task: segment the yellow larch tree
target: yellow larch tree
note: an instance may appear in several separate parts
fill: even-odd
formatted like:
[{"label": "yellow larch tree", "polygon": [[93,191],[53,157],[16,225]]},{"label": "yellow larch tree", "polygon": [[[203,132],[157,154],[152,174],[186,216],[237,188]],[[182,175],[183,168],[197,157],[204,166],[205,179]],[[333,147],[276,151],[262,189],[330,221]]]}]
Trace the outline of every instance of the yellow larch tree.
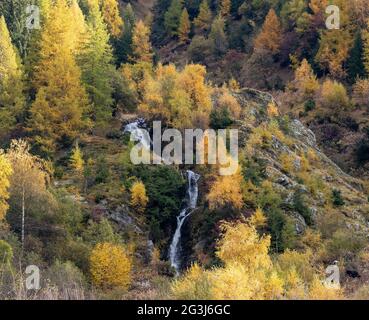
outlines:
[{"label": "yellow larch tree", "polygon": [[131,282],[131,274],[132,262],[127,252],[123,246],[109,243],[99,243],[93,248],[90,258],[90,270],[93,282],[96,286],[105,289],[110,289],[118,287],[123,289],[127,289]]},{"label": "yellow larch tree", "polygon": [[25,101],[23,93],[22,72],[19,64],[15,48],[12,43],[10,36],[4,17],[2,15],[0,18],[0,139],[4,138],[21,118],[25,105]]},{"label": "yellow larch tree", "polygon": [[231,7],[231,0],[220,0],[219,3],[219,11],[220,15],[224,18],[226,18],[230,15]]},{"label": "yellow larch tree", "polygon": [[293,82],[289,85],[291,89],[297,92],[299,96],[303,97],[305,99],[314,97],[319,88],[319,83],[316,76],[313,71],[310,65],[306,59],[303,59],[300,66],[296,69],[295,74],[295,78]]},{"label": "yellow larch tree", "polygon": [[10,177],[12,173],[12,169],[11,164],[4,155],[3,151],[1,149],[0,152],[0,223],[4,218],[8,208],[8,205],[7,200],[9,199],[9,195]]},{"label": "yellow larch tree", "polygon": [[261,31],[255,40],[254,45],[256,52],[260,52],[274,55],[279,53],[282,39],[282,27],[279,19],[274,9],[270,9],[270,10],[265,20]]},{"label": "yellow larch tree", "polygon": [[80,69],[77,65],[75,57],[76,43],[75,38],[70,36],[73,26],[70,22],[71,10],[66,0],[57,0],[45,24],[41,39],[40,60],[35,69],[35,80],[34,82],[37,93],[36,98],[30,110],[29,130],[36,144],[40,151],[49,156],[53,155],[58,146],[66,139],[75,139],[89,124],[85,116],[88,109],[88,100],[87,95],[81,83],[81,73]]},{"label": "yellow larch tree", "polygon": [[150,41],[150,28],[146,26],[142,20],[139,20],[135,25],[134,30],[133,28],[132,43],[133,57],[130,58],[134,62],[144,62],[151,63],[153,55],[152,51],[152,47]]},{"label": "yellow larch tree", "polygon": [[149,200],[149,199],[146,194],[146,190],[145,186],[141,181],[137,181],[132,185],[131,190],[131,202],[130,200],[131,205],[137,212],[141,214],[144,213]]},{"label": "yellow larch tree", "polygon": [[218,176],[216,180],[212,186],[207,196],[207,201],[208,199],[210,209],[214,210],[218,209],[231,208],[238,210],[242,208],[243,204],[242,189],[241,190],[242,177],[239,171],[234,175],[222,176]]},{"label": "yellow larch tree", "polygon": [[123,25],[123,21],[120,15],[118,1],[116,0],[101,0],[101,8],[104,20],[108,27],[110,34],[114,37],[118,37],[122,32]]},{"label": "yellow larch tree", "polygon": [[181,15],[178,30],[178,37],[180,42],[182,43],[186,43],[189,39],[189,34],[191,30],[191,23],[190,21],[188,12],[186,8],[184,8]]},{"label": "yellow larch tree", "polygon": [[212,17],[212,13],[209,6],[208,1],[209,0],[203,0],[200,5],[199,13],[197,17],[194,20],[194,24],[196,28],[197,32],[202,33],[207,31],[210,30]]},{"label": "yellow larch tree", "polygon": [[85,163],[83,158],[83,154],[80,148],[78,143],[76,143],[74,148],[73,149],[70,159],[70,165],[73,170],[78,174],[81,175],[84,169],[84,165]]}]

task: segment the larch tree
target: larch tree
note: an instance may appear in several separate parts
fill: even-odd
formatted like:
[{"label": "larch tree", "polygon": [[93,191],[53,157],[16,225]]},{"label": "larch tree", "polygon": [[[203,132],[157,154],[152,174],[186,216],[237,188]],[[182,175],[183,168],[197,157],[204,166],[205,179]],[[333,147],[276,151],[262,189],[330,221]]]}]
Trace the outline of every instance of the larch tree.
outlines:
[{"label": "larch tree", "polygon": [[118,288],[127,289],[131,281],[131,274],[132,262],[126,251],[122,246],[109,243],[98,243],[91,252],[90,261],[90,270],[93,282],[97,286],[104,289],[110,289],[118,287]]},{"label": "larch tree", "polygon": [[149,200],[149,199],[146,194],[146,189],[144,184],[140,181],[138,181],[133,184],[131,188],[131,205],[137,212],[141,214],[144,213]]},{"label": "larch tree", "polygon": [[328,72],[333,77],[337,79],[342,79],[346,77],[347,73],[345,69],[345,64],[348,58],[354,39],[353,27],[350,21],[350,7],[346,0],[336,0],[336,5],[340,6],[340,28],[338,29],[330,30],[326,29],[321,32],[320,36],[319,49],[316,55],[315,60],[323,71]]},{"label": "larch tree", "polygon": [[197,17],[194,19],[194,23],[196,30],[198,33],[202,33],[207,32],[210,28],[211,27],[212,13],[208,3],[208,0],[203,0],[200,5],[199,13]]},{"label": "larch tree", "polygon": [[75,146],[72,151],[72,153],[70,159],[70,166],[78,175],[82,175],[82,174],[84,170],[84,165],[85,163],[83,158],[83,154],[79,146],[78,142],[76,142]]},{"label": "larch tree", "polygon": [[171,4],[168,9],[164,16],[164,24],[168,35],[172,36],[177,36],[180,23],[181,15],[183,8],[183,0],[172,0]]},{"label": "larch tree", "polygon": [[66,0],[57,0],[45,24],[41,39],[40,60],[38,64],[35,68],[35,78],[34,85],[37,91],[36,99],[31,107],[28,128],[36,145],[42,153],[49,156],[53,155],[57,148],[59,146],[78,137],[82,130],[90,124],[85,116],[88,110],[88,100],[86,92],[81,83],[81,71],[76,62],[75,54],[76,52],[76,45],[75,38],[69,37],[75,25],[70,23],[71,17],[71,12]]},{"label": "larch tree", "polygon": [[8,161],[12,164],[13,172],[10,178],[10,187],[11,201],[20,211],[18,216],[21,221],[20,225],[21,233],[21,239],[22,247],[24,246],[26,218],[27,210],[31,203],[37,199],[40,194],[47,193],[47,184],[49,176],[45,169],[45,165],[43,161],[30,153],[30,146],[24,140],[13,140],[10,147],[6,155]]},{"label": "larch tree", "polygon": [[191,23],[188,12],[186,8],[184,8],[181,15],[178,30],[178,36],[179,40],[181,43],[185,43],[189,40],[189,36],[191,29]]},{"label": "larch tree", "polygon": [[310,65],[306,59],[301,62],[301,65],[296,69],[295,74],[295,78],[289,86],[292,90],[297,92],[298,97],[305,99],[314,98],[315,94],[319,88],[319,83],[316,76],[313,71]]},{"label": "larch tree", "polygon": [[363,57],[365,69],[367,74],[369,74],[369,20],[367,24],[367,29],[363,31],[364,48]]},{"label": "larch tree", "polygon": [[281,24],[278,17],[273,9],[271,9],[266,17],[260,33],[256,38],[254,43],[254,47],[256,52],[266,53],[268,54],[275,55],[279,53],[282,39],[282,29]]},{"label": "larch tree", "polygon": [[231,4],[232,6],[231,0],[220,0],[219,3],[219,13],[222,17],[226,19],[230,14],[231,10]]},{"label": "larch tree", "polygon": [[23,93],[23,85],[22,72],[18,57],[17,58],[16,50],[12,43],[10,35],[3,15],[0,19],[0,138],[7,136],[15,124],[21,120],[25,105],[25,99]]},{"label": "larch tree", "polygon": [[235,210],[240,210],[243,205],[243,200],[241,188],[242,178],[238,172],[236,175],[228,176],[219,176],[211,187],[211,188],[207,197],[209,204],[210,209],[215,210],[219,210],[228,208]]},{"label": "larch tree", "polygon": [[144,62],[151,63],[153,55],[152,50],[150,39],[150,28],[146,26],[142,20],[139,20],[136,24],[133,31],[132,42],[132,47],[133,55],[130,59],[134,62]]},{"label": "larch tree", "polygon": [[109,42],[109,34],[106,26],[103,20],[99,7],[96,5],[91,5],[89,10],[88,23],[88,36],[82,48],[81,53],[78,57],[78,63],[82,71],[82,80],[90,99],[92,106],[91,113],[96,126],[102,126],[106,125],[112,115],[112,109],[111,107],[113,102],[112,95],[113,90],[112,81],[115,70],[113,62],[113,57],[112,48]]},{"label": "larch tree", "polygon": [[2,150],[0,150],[0,222],[4,219],[9,206],[8,205],[7,200],[9,199],[9,195],[10,177],[12,173],[12,169],[11,164],[5,156]]},{"label": "larch tree", "polygon": [[104,20],[108,27],[108,29],[110,33],[113,37],[119,37],[119,35],[121,35],[123,25],[123,21],[120,15],[119,9],[118,2],[117,0],[101,0],[101,8]]}]

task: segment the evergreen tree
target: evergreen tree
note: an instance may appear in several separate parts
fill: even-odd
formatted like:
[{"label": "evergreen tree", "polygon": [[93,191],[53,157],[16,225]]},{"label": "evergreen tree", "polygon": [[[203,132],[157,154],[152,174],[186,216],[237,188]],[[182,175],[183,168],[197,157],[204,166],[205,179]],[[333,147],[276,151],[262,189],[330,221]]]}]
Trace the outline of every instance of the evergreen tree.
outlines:
[{"label": "evergreen tree", "polygon": [[115,70],[113,63],[113,58],[112,49],[109,43],[109,35],[98,6],[92,6],[89,11],[88,24],[88,35],[87,40],[78,59],[82,72],[82,80],[86,88],[88,94],[93,105],[92,114],[97,125],[102,125],[107,123],[111,117],[112,113],[111,107],[113,102],[112,97],[113,88],[112,81]]},{"label": "evergreen tree", "polygon": [[213,46],[213,50],[215,55],[220,56],[226,53],[228,47],[228,43],[226,35],[224,30],[225,28],[225,23],[224,19],[220,16],[219,16],[214,19],[214,20],[212,24],[211,31],[209,37],[212,42]]},{"label": "evergreen tree", "polygon": [[191,30],[191,23],[190,21],[188,12],[186,8],[184,8],[181,15],[178,31],[178,36],[181,43],[186,43],[189,39],[189,34]]},{"label": "evergreen tree", "polygon": [[364,56],[364,52],[362,36],[360,31],[359,30],[356,34],[354,43],[353,47],[350,52],[349,57],[347,64],[349,80],[353,84],[358,77],[360,78],[365,76]]},{"label": "evergreen tree", "polygon": [[114,41],[115,54],[116,58],[116,63],[119,67],[123,63],[128,61],[128,59],[132,54],[132,42],[133,30],[136,22],[136,18],[132,7],[129,2],[123,12],[124,25],[122,34],[120,38]]},{"label": "evergreen tree", "polygon": [[211,25],[212,13],[211,11],[207,0],[203,0],[201,3],[198,16],[197,17],[194,21],[194,24],[198,33],[201,33],[205,32],[209,30]]},{"label": "evergreen tree", "polygon": [[40,60],[36,67],[35,80],[35,86],[37,90],[37,96],[30,110],[29,130],[33,136],[36,145],[40,151],[49,156],[55,152],[58,145],[68,143],[79,135],[82,129],[86,128],[87,122],[84,115],[87,110],[88,101],[86,93],[81,83],[81,72],[75,60],[75,39],[70,37],[71,31],[74,27],[71,23],[70,7],[68,7],[66,0],[57,0],[45,24],[41,39]]},{"label": "evergreen tree", "polygon": [[183,8],[183,0],[172,0],[171,4],[168,10],[165,14],[164,20],[164,24],[168,35],[172,36],[176,36],[178,35],[178,31],[180,24],[181,16]]},{"label": "evergreen tree", "polygon": [[28,44],[33,30],[28,29],[26,24],[27,22],[27,15],[26,8],[31,5],[35,5],[37,0],[2,0],[0,3],[0,15],[4,15],[11,37],[20,54],[22,58],[26,57],[28,49]]},{"label": "evergreen tree", "polygon": [[133,31],[132,42],[132,48],[133,54],[131,58],[132,62],[147,62],[151,63],[153,55],[150,40],[150,29],[146,26],[142,20],[138,20]]},{"label": "evergreen tree", "polygon": [[0,19],[0,99],[0,139],[7,135],[16,123],[16,122],[21,120],[24,109],[25,101],[23,94],[22,72],[20,67],[19,60],[16,54],[16,50],[11,41],[10,35],[3,15]]}]

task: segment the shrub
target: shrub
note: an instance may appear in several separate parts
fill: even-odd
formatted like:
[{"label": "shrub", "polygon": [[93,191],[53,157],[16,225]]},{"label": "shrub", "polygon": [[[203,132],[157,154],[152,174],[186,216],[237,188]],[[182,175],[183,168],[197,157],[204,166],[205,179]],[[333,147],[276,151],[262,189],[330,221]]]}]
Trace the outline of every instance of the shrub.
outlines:
[{"label": "shrub", "polygon": [[117,287],[127,289],[131,281],[131,260],[125,250],[122,246],[109,243],[101,243],[96,245],[91,254],[90,259],[90,270],[93,282],[97,286],[104,289],[111,289]]},{"label": "shrub", "polygon": [[342,199],[341,191],[336,189],[333,189],[332,192],[332,201],[333,205],[337,207],[342,206],[346,203],[345,202],[343,198]]},{"label": "shrub", "polygon": [[320,104],[324,107],[331,109],[348,108],[349,106],[349,98],[347,94],[346,88],[339,82],[328,79],[323,83],[322,88],[320,94]]},{"label": "shrub", "polygon": [[358,79],[354,86],[353,85],[353,90],[352,99],[353,103],[359,106],[365,107],[369,107],[369,79]]},{"label": "shrub", "polygon": [[315,109],[316,105],[315,101],[310,99],[308,100],[304,103],[304,110],[306,113],[311,111]]},{"label": "shrub", "polygon": [[362,140],[357,144],[355,152],[356,159],[359,164],[363,164],[369,161],[369,141],[365,140]]},{"label": "shrub", "polygon": [[12,248],[6,241],[2,240],[0,240],[0,266],[3,265],[11,263],[11,262],[13,258],[13,252]]},{"label": "shrub", "polygon": [[296,191],[294,194],[293,203],[293,207],[305,220],[308,225],[311,225],[312,223],[311,210],[305,205],[305,201],[304,196],[301,191]]},{"label": "shrub", "polygon": [[230,116],[230,113],[228,109],[221,109],[215,108],[217,109],[213,109],[210,115],[210,127],[216,130],[220,129],[224,129],[231,125],[233,122]]}]

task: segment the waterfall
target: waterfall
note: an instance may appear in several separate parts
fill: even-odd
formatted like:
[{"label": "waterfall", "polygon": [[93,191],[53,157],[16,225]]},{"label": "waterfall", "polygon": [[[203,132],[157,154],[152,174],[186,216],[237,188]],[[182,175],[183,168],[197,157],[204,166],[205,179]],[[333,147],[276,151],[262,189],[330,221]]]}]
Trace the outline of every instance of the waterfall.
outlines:
[{"label": "waterfall", "polygon": [[177,274],[178,274],[181,265],[180,248],[181,233],[182,227],[186,219],[193,211],[196,208],[198,196],[198,186],[197,182],[200,177],[201,176],[189,170],[188,169],[187,174],[188,183],[187,192],[186,206],[182,209],[177,217],[177,227],[173,237],[169,252],[169,258],[171,266],[175,269]]},{"label": "waterfall", "polygon": [[140,142],[146,149],[150,150],[151,144],[151,140],[145,133],[144,129],[142,129],[146,124],[144,120],[142,119],[137,119],[137,120],[128,124],[124,127],[124,129],[123,133],[127,132],[132,134],[133,136],[134,141]]}]

